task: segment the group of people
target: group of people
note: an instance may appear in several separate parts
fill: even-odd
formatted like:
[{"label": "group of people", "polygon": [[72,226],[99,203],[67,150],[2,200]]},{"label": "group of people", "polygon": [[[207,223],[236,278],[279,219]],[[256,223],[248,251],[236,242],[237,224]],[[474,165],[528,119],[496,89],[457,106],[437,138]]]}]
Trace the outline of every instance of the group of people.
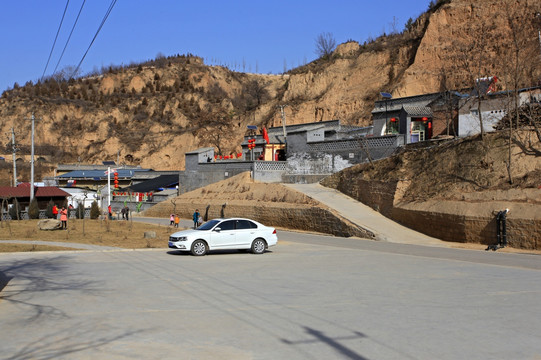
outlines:
[{"label": "group of people", "polygon": [[[202,225],[203,221],[203,219],[201,215],[198,210],[199,209],[196,209],[192,216],[194,224],[194,229],[195,229],[201,225]],[[180,218],[178,214],[171,214],[170,217],[170,226],[175,226],[173,227],[178,228],[180,220]]]},{"label": "group of people", "polygon": [[129,215],[130,211],[128,206],[126,206],[121,209],[121,211],[122,219],[125,220],[129,220]]},{"label": "group of people", "polygon": [[170,226],[174,226],[176,228],[180,227],[179,226],[180,218],[178,214],[171,214],[170,217]]},{"label": "group of people", "polygon": [[61,223],[61,227],[63,230],[67,230],[68,211],[64,206],[59,210],[55,203],[52,209],[53,218],[56,219],[60,218]]},{"label": "group of people", "polygon": [[[121,215],[123,220],[129,220],[130,210],[128,206],[127,205],[123,207],[120,212]],[[109,220],[112,220],[113,218],[112,208],[111,205],[108,205],[108,216]]]}]

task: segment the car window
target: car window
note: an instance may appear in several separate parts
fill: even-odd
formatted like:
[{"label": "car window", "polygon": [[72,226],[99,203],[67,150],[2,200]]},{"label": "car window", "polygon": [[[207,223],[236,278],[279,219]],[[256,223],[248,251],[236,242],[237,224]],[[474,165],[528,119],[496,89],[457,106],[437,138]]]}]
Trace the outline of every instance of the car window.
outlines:
[{"label": "car window", "polygon": [[234,230],[235,228],[235,221],[233,220],[226,220],[228,221],[224,221],[218,225],[222,231],[226,230]]},{"label": "car window", "polygon": [[239,229],[250,229],[257,228],[257,225],[254,223],[250,221],[246,220],[237,220],[236,224],[236,228]]},{"label": "car window", "polygon": [[220,220],[211,220],[198,227],[197,230],[209,230],[213,228],[219,221]]}]

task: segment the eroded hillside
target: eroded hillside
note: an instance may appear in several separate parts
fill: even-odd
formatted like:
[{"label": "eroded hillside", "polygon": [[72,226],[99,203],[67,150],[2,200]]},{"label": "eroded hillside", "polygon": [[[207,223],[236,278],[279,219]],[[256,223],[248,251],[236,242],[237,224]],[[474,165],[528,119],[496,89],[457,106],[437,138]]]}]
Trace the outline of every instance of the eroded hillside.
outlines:
[{"label": "eroded hillside", "polygon": [[[212,145],[219,153],[226,154],[237,152],[248,124],[260,126],[277,126],[282,123],[277,105],[286,105],[287,124],[293,124],[338,119],[348,124],[371,125],[370,112],[381,91],[391,92],[398,97],[470,86],[472,77],[498,74],[502,79],[499,84],[504,88],[511,84],[528,87],[539,79],[540,67],[528,51],[537,50],[535,20],[531,15],[537,5],[533,1],[489,0],[480,3],[461,0],[441,0],[399,34],[385,35],[363,44],[352,41],[339,45],[330,59],[322,58],[283,75],[259,75],[234,72],[222,67],[205,66],[200,58],[193,56],[176,56],[161,58],[135,66],[113,68],[104,74],[65,81],[50,79],[34,84],[16,85],[12,90],[4,92],[0,101],[0,130],[6,134],[13,127],[18,131],[19,143],[28,147],[30,140],[30,116],[33,111],[38,120],[36,142],[38,156],[42,156],[52,164],[59,162],[98,162],[112,160],[159,169],[184,169],[184,152]],[[474,74],[458,67],[464,54],[465,40],[483,50],[484,74]],[[521,42],[520,59],[529,59],[526,65],[520,62],[520,73],[502,65],[512,63],[514,33]],[[486,36],[481,44],[472,35],[484,30]],[[523,25],[510,33],[510,26],[519,22]]]}]

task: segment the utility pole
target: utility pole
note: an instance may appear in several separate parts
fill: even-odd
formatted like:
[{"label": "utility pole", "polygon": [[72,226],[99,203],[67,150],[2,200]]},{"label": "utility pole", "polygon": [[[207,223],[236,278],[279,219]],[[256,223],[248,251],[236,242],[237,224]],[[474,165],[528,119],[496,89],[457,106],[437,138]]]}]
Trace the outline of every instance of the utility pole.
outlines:
[{"label": "utility pole", "polygon": [[32,120],[31,129],[31,177],[30,198],[30,202],[31,204],[34,196],[34,145],[35,125],[35,119],[34,114],[32,111],[31,122]]},{"label": "utility pole", "polygon": [[15,132],[13,127],[11,128],[12,146],[13,166],[13,186],[16,187],[17,185],[17,179],[16,160],[16,153],[19,149],[17,147],[15,140]]},{"label": "utility pole", "polygon": [[35,126],[35,120],[34,112],[32,112],[31,119],[31,171],[30,192],[30,201],[31,203],[34,197],[34,148]]},{"label": "utility pole", "polygon": [[286,118],[284,108],[288,105],[279,105],[279,106],[281,113],[282,122],[283,130],[284,141],[286,148],[286,153],[287,151],[287,139],[286,122]]}]

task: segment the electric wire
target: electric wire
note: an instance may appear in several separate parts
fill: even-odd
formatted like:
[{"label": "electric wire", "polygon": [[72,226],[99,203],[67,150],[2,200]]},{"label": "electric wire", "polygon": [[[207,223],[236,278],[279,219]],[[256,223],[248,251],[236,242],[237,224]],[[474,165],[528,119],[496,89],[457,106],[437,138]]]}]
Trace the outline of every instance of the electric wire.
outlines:
[{"label": "electric wire", "polygon": [[58,36],[62,26],[69,3],[69,0],[67,0],[67,2],[61,19],[55,38],[44,70],[41,78],[40,81],[43,81],[46,71],[52,55]]},{"label": "electric wire", "polygon": [[85,58],[94,42],[98,35],[101,29],[105,23],[113,8],[117,1],[118,0],[112,0],[106,13],[92,40],[84,54],[82,58],[70,77],[73,77],[78,71]]},{"label": "electric wire", "polygon": [[67,47],[72,35],[77,23],[81,13],[85,4],[86,0],[83,0],[82,4],[79,11],[71,30],[71,31],[64,47],[61,54],[59,59],[53,72],[53,74],[55,74],[61,61]]}]

